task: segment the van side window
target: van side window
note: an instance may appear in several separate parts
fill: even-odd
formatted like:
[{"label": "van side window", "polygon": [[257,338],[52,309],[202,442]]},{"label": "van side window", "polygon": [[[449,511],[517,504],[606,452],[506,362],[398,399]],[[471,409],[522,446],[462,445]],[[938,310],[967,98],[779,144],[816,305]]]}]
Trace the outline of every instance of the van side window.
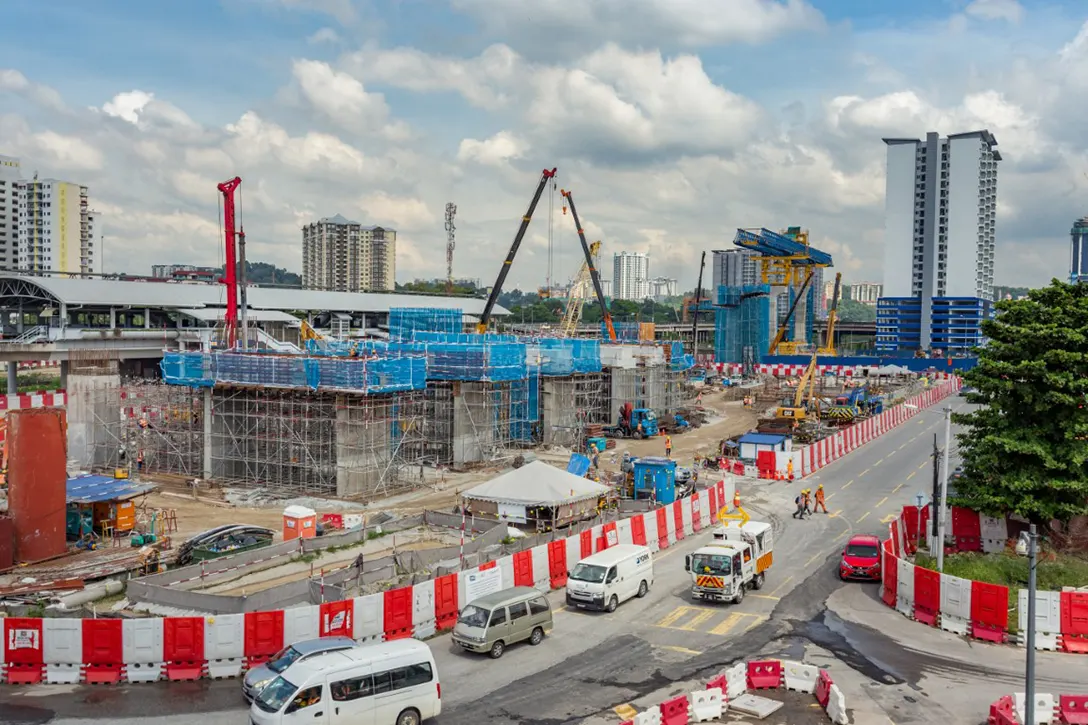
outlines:
[{"label": "van side window", "polygon": [[301,691],[292,701],[291,708],[295,710],[306,708],[319,703],[321,700],[322,686],[318,685]]},{"label": "van side window", "polygon": [[406,687],[412,687],[428,683],[433,680],[433,675],[430,663],[421,663],[404,668],[407,670]]},{"label": "van side window", "polygon": [[511,621],[514,621],[526,617],[529,613],[526,602],[518,602],[509,606],[509,613]]},{"label": "van side window", "polygon": [[617,578],[618,573],[616,567],[612,567],[608,572],[606,579],[606,583],[610,583],[614,582]]},{"label": "van side window", "polygon": [[[433,672],[430,664],[426,662],[373,674],[373,694],[380,694],[404,689],[429,683],[433,680]],[[333,696],[335,700],[354,699],[372,694],[371,691],[361,692],[356,697],[342,698],[337,695],[338,687],[354,681],[353,679],[333,684]],[[368,688],[371,679],[369,675],[360,679],[366,680]]]},{"label": "van side window", "polygon": [[529,610],[532,615],[538,615],[547,613],[549,609],[548,601],[542,597],[529,600]]},{"label": "van side window", "polygon": [[506,623],[507,620],[506,615],[506,607],[497,607],[492,613],[489,626],[494,626]]},{"label": "van side window", "polygon": [[373,676],[373,691],[374,695],[390,692],[392,688],[390,673],[388,672],[376,673]]},{"label": "van side window", "polygon": [[350,701],[371,695],[371,689],[372,679],[370,675],[343,680],[331,684],[332,699],[336,701]]}]

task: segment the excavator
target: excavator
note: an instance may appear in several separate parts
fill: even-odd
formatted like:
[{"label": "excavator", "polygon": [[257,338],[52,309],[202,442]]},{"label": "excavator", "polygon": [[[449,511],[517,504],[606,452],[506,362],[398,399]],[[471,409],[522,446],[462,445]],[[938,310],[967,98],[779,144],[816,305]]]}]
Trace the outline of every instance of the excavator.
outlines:
[{"label": "excavator", "polygon": [[[780,420],[793,421],[797,424],[808,419],[810,414],[818,418],[818,400],[815,395],[815,384],[817,376],[817,354],[814,352],[808,365],[798,382],[797,387],[792,399],[785,399],[776,412],[776,418]],[[808,389],[806,398],[806,386]]]},{"label": "excavator", "polygon": [[488,330],[492,313],[502,291],[503,285],[519,249],[540,199],[548,183],[552,182],[557,172],[556,168],[543,170],[538,186],[526,212],[523,216],[518,230],[501,268],[495,283],[487,299],[476,328],[479,334],[485,334]]},{"label": "excavator", "polygon": [[[584,301],[587,288],[591,283],[591,277],[589,265],[583,262],[571,285],[560,326],[560,337],[573,337],[575,333]],[[596,241],[590,244],[590,254],[595,259],[599,257],[601,242]]]}]

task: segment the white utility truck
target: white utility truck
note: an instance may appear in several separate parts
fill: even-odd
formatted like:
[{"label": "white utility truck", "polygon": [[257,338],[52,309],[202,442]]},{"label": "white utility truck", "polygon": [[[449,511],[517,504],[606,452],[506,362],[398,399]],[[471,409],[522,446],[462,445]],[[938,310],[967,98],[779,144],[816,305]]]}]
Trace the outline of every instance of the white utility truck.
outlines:
[{"label": "white utility truck", "polygon": [[723,525],[714,532],[714,541],[700,548],[685,558],[685,569],[691,573],[693,598],[707,600],[741,602],[747,589],[760,590],[764,584],[766,571],[773,564],[773,538],[771,525],[763,522],[747,521],[725,521]]}]

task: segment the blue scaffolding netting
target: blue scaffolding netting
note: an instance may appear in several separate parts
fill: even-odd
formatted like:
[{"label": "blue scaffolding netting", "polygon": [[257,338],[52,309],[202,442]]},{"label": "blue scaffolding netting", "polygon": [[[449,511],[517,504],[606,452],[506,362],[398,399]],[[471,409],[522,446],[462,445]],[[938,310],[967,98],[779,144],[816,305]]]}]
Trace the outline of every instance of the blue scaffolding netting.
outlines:
[{"label": "blue scaffolding netting", "polygon": [[540,370],[535,367],[528,367],[526,379],[511,382],[511,401],[510,406],[511,432],[511,438],[519,441],[530,442],[534,440],[534,425],[540,418],[539,404],[540,400]]},{"label": "blue scaffolding netting", "polygon": [[670,342],[669,355],[669,359],[670,369],[674,371],[685,371],[691,369],[695,364],[695,359],[693,355],[685,354],[682,342]]},{"label": "blue scaffolding netting", "polygon": [[388,347],[391,352],[423,354],[427,359],[427,376],[429,380],[504,382],[525,379],[527,374],[525,343],[497,342],[493,343],[389,343]]},{"label": "blue scaffolding netting", "polygon": [[574,338],[569,339],[547,338],[531,343],[537,346],[540,356],[540,374],[547,376],[562,376],[600,372],[602,368],[599,340]]},{"label": "blue scaffolding netting", "polygon": [[744,349],[752,349],[752,362],[758,363],[767,352],[770,344],[771,312],[770,285],[748,285],[739,287],[723,286],[718,287],[718,307],[715,312],[715,360],[719,362],[744,363]]},{"label": "blue scaffolding netting", "polygon": [[191,352],[167,352],[160,364],[166,383],[194,387],[210,387],[220,384],[228,384],[283,388],[307,388],[313,390],[342,390],[368,394],[391,393],[423,389],[426,384],[426,360],[421,354],[386,358],[379,357],[342,359],[334,357],[289,356],[222,352],[207,353]]},{"label": "blue scaffolding netting", "polygon": [[459,309],[429,308],[389,308],[389,335],[392,340],[411,340],[415,332],[461,333],[463,329],[463,310]]},{"label": "blue scaffolding netting", "polygon": [[[616,336],[616,342],[639,342],[640,338],[640,323],[636,322],[614,322],[613,326]],[[602,321],[600,325],[602,339],[608,341],[609,337],[608,331],[606,323]]]}]

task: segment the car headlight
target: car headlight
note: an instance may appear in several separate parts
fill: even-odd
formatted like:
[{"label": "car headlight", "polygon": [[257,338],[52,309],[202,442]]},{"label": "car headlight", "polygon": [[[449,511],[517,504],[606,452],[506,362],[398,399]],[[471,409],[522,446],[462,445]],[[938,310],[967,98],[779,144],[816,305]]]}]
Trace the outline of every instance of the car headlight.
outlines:
[{"label": "car headlight", "polygon": [[265,679],[255,682],[250,685],[251,689],[258,691],[262,690],[266,686],[270,683],[272,678]]}]

